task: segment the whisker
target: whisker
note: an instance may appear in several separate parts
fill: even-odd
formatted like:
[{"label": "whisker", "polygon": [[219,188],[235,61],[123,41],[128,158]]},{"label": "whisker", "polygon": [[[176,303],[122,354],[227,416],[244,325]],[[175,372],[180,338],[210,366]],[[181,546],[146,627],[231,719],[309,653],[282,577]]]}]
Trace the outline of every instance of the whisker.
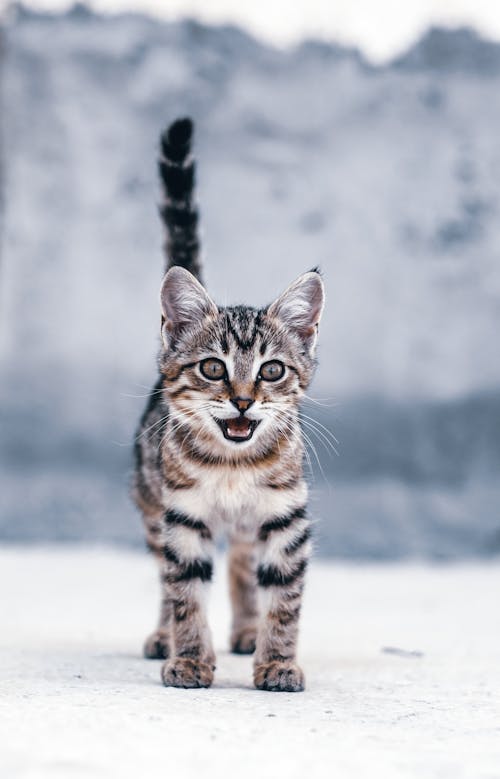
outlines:
[{"label": "whisker", "polygon": [[299,409],[299,416],[312,422],[320,428],[327,434],[331,436],[335,442],[335,443],[339,444],[339,440],[335,436],[331,430],[321,423],[315,418],[309,416],[305,414]]},{"label": "whisker", "polygon": [[323,479],[327,482],[326,476],[323,469],[321,462],[314,444],[308,436],[302,430],[302,434],[306,442],[312,451],[318,464],[318,466],[322,475]]},{"label": "whisker", "polygon": [[305,428],[308,432],[315,436],[319,443],[323,444],[322,445],[329,455],[333,452],[338,456],[338,452],[330,441],[324,437],[322,433],[314,428],[309,426],[309,424],[302,421],[303,429]]},{"label": "whisker", "polygon": [[[327,479],[315,446],[309,435],[302,428],[301,433],[308,447],[312,452],[318,464],[319,469],[325,482],[329,481]],[[286,412],[282,409],[275,409],[275,416],[279,416],[287,419],[287,424],[290,425],[291,421],[290,417],[294,415],[289,410]],[[307,457],[309,467],[313,476],[314,472],[311,461],[306,447],[305,453]],[[312,432],[318,435],[320,431],[307,428]],[[333,444],[326,438],[326,442],[333,448]],[[326,449],[326,443],[319,439],[323,444]]]},{"label": "whisker", "polygon": [[159,419],[143,430],[141,432],[134,440],[137,441],[145,435],[151,430],[160,425],[168,421],[169,415],[167,414]]},{"label": "whisker", "polygon": [[325,434],[321,429],[318,429],[310,422],[301,418],[301,424],[310,432],[314,434],[323,445],[327,448],[329,452],[332,451],[338,456],[340,456],[338,451],[332,442]]},{"label": "whisker", "polygon": [[[300,435],[297,429],[293,423],[295,421],[289,417],[291,417],[290,411],[285,411],[279,408],[276,408],[272,410],[275,419],[279,419],[285,422],[285,430],[283,428],[278,422],[277,426],[278,430],[282,433],[289,444],[293,446],[293,443],[284,431],[289,431],[299,443],[301,440]],[[302,449],[307,462],[311,477],[314,483],[314,471],[307,447]]]},{"label": "whisker", "polygon": [[304,393],[303,397],[307,402],[311,402],[317,405],[327,408],[332,408],[339,407],[340,403],[335,401],[336,402],[322,402],[325,401],[334,401],[333,398],[327,398],[317,399]]}]

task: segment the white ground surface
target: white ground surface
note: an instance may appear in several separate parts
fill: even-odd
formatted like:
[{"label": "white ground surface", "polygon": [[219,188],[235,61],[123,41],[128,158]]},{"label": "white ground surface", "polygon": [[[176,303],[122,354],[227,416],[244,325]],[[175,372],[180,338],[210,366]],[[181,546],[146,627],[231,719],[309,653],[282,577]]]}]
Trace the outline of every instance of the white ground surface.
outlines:
[{"label": "white ground surface", "polygon": [[[163,689],[159,681],[159,662],[142,660],[139,651],[144,636],[152,628],[156,614],[156,580],[152,561],[142,554],[61,547],[41,550],[4,549],[0,554],[0,675],[0,776],[5,777],[194,777],[350,777],[490,778],[500,777],[500,569],[497,564],[453,567],[316,565],[311,569],[303,618],[300,656],[309,684],[305,694],[259,693],[251,688],[251,659],[227,654],[228,611],[222,561],[211,601],[211,615],[218,655],[216,685],[208,691]],[[423,655],[383,652],[384,646]]]}]

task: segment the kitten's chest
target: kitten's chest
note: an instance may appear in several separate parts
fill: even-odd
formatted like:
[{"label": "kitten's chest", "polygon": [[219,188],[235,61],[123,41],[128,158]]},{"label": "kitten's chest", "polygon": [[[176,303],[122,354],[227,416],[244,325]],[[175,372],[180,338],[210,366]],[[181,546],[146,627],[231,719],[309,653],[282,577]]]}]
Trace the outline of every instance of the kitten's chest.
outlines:
[{"label": "kitten's chest", "polygon": [[177,509],[208,522],[214,530],[221,529],[230,534],[250,539],[254,537],[261,523],[272,516],[284,514],[297,502],[297,491],[304,492],[306,488],[302,481],[293,491],[279,492],[268,487],[258,471],[250,468],[243,469],[234,466],[211,470],[198,479],[195,487],[172,496]]},{"label": "kitten's chest", "polygon": [[198,481],[197,489],[200,498],[206,507],[211,519],[224,523],[231,522],[243,518],[248,518],[248,521],[257,520],[260,516],[265,489],[262,487],[255,471],[251,469],[239,469],[233,468],[212,469],[211,473]]}]

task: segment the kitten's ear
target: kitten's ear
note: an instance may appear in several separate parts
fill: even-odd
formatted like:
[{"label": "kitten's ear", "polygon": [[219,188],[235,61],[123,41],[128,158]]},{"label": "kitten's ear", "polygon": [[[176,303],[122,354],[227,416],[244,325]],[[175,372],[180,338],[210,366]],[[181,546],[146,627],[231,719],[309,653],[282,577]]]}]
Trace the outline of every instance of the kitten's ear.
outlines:
[{"label": "kitten's ear", "polygon": [[298,334],[304,342],[311,353],[314,349],[317,337],[318,327],[324,304],[324,287],[319,272],[311,271],[299,276],[268,309],[268,315],[277,318],[290,329]]},{"label": "kitten's ear", "polygon": [[162,333],[163,341],[166,347],[172,336],[180,332],[187,327],[201,322],[205,317],[217,315],[218,309],[201,285],[190,272],[179,266],[175,266],[166,273],[161,287]]}]

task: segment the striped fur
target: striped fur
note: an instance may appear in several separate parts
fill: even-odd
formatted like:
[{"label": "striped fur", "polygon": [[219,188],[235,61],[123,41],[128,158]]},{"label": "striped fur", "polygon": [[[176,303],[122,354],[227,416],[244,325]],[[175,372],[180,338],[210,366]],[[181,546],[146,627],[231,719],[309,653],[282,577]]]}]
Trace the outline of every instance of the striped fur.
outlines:
[{"label": "striped fur", "polygon": [[310,522],[307,513],[307,487],[303,475],[304,443],[298,417],[299,405],[315,368],[314,350],[323,300],[322,282],[316,271],[304,274],[267,308],[216,306],[199,283],[197,213],[193,203],[194,163],[189,155],[192,130],[189,120],[176,121],[163,136],[160,172],[167,199],[162,212],[166,227],[169,268],[162,286],[162,346],[159,358],[160,376],[150,396],[136,436],[134,498],[144,518],[147,545],[158,560],[162,595],[158,627],[145,643],[145,656],[165,658],[161,677],[167,686],[196,687],[212,684],[215,659],[205,613],[205,592],[213,575],[212,549],[215,536],[222,531],[230,538],[229,575],[233,620],[230,640],[232,652],[255,653],[254,684],[260,689],[296,691],[304,688],[304,677],[296,661],[296,644],[304,578],[311,549]]},{"label": "striped fur", "polygon": [[191,146],[193,130],[193,122],[188,118],[176,120],[162,135],[160,143],[161,151],[158,167],[164,198],[159,211],[166,230],[167,239],[165,248],[167,259],[167,269],[178,265],[191,272],[197,279],[201,279],[199,260],[198,213],[194,200],[195,184],[195,163],[191,155]]}]

